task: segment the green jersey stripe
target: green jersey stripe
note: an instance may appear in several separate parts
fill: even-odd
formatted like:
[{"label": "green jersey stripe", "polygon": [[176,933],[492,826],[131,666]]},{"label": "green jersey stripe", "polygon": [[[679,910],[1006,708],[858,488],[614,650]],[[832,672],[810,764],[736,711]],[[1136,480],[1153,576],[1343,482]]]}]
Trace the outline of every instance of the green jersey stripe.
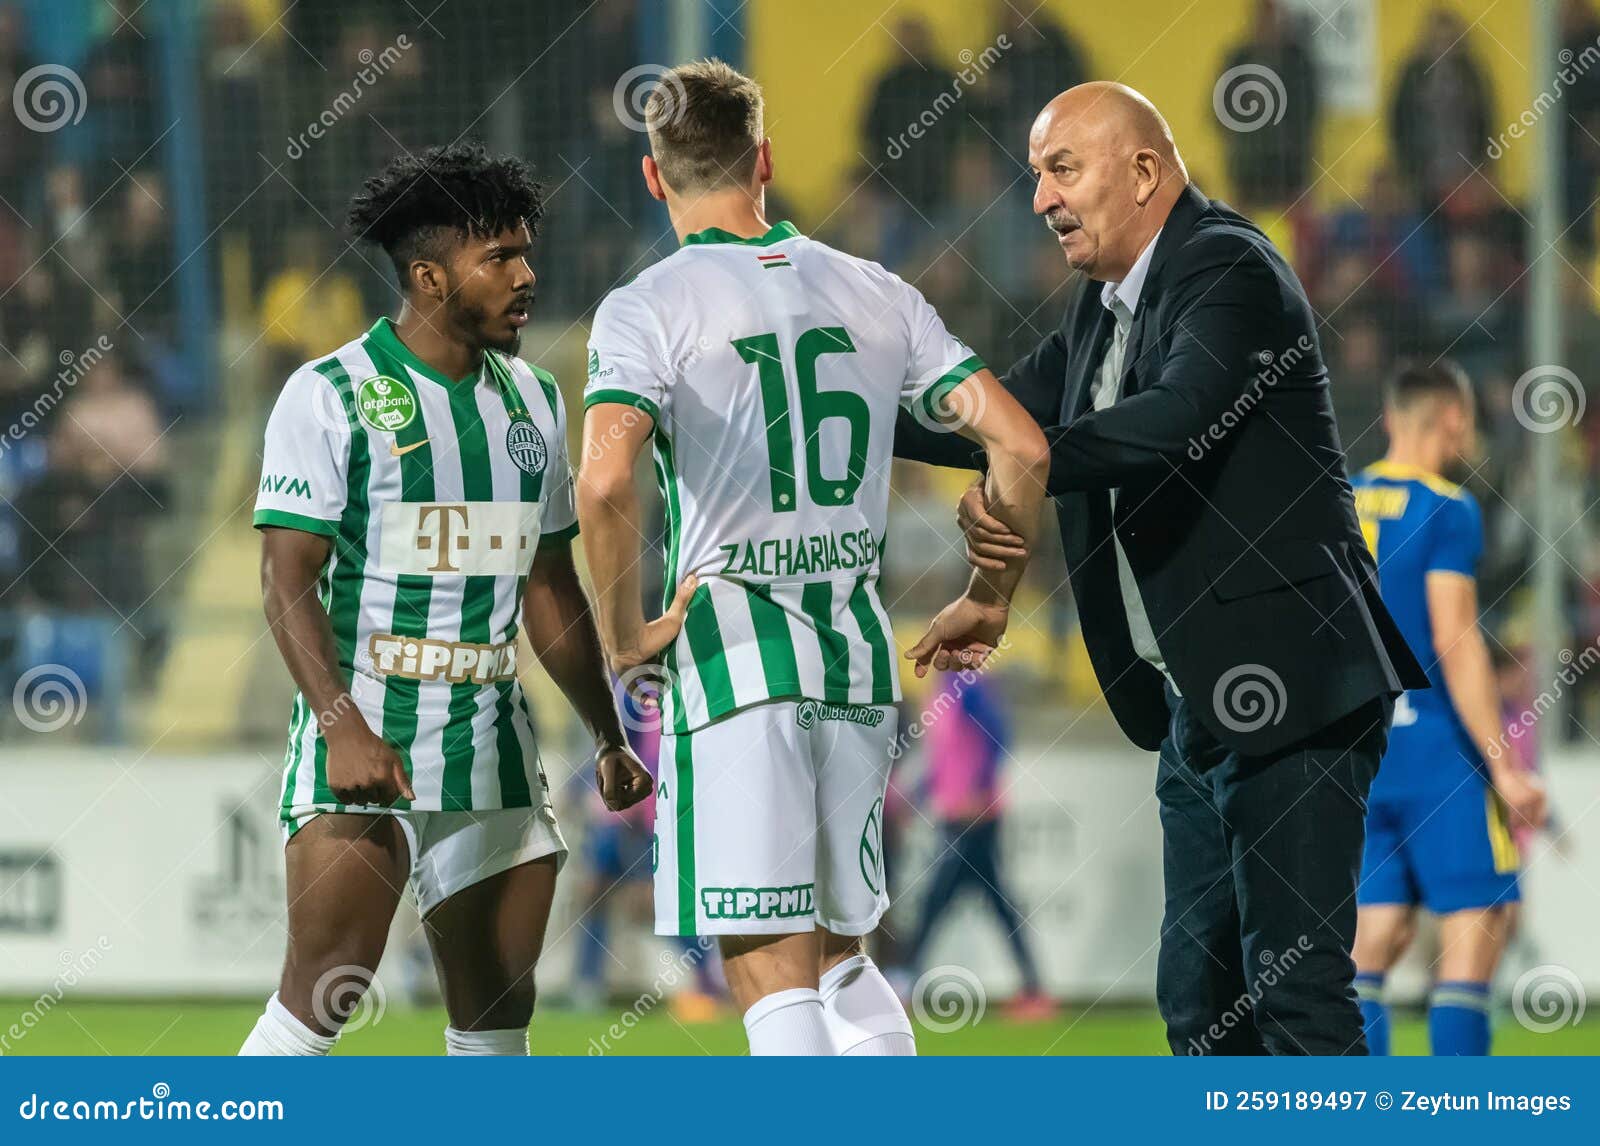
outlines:
[{"label": "green jersey stripe", "polygon": [[675,830],[675,851],[677,862],[677,886],[680,935],[692,936],[698,933],[694,806],[694,785],[692,751],[692,737],[685,735],[675,735],[674,767],[677,796]]},{"label": "green jersey stripe", "polygon": [[[349,684],[354,669],[360,617],[360,605],[365,579],[369,517],[368,484],[372,467],[367,438],[358,421],[350,378],[342,362],[332,357],[314,367],[330,382],[340,399],[351,430],[350,451],[347,470],[347,500],[335,542],[327,605],[330,619],[338,618],[333,627],[340,665]],[[314,753],[315,782],[313,799],[317,802],[336,802],[326,777],[326,741],[318,728]]]},{"label": "green jersey stripe", "polygon": [[772,600],[770,584],[751,583],[746,585],[747,598],[766,682],[767,695],[772,697],[803,694],[800,673],[785,611]]},{"label": "green jersey stripe", "polygon": [[703,691],[708,712],[720,712],[732,708],[734,701],[733,688],[710,585],[701,584],[691,598],[685,618],[684,629],[695,664],[695,669]]},{"label": "green jersey stripe", "polygon": [[964,360],[926,387],[915,400],[930,419],[939,420],[938,404],[962,382],[975,373],[986,368],[985,364],[976,354]]},{"label": "green jersey stripe", "polygon": [[639,409],[651,416],[659,427],[661,421],[659,409],[656,403],[649,398],[624,389],[601,389],[589,393],[584,399],[585,411],[594,405],[608,403],[621,404]]},{"label": "green jersey stripe", "polygon": [[870,648],[870,658],[872,677],[871,704],[894,703],[894,681],[890,647],[882,624],[870,598],[867,576],[863,575],[856,580],[849,598],[848,606]]},{"label": "green jersey stripe", "polygon": [[252,523],[255,527],[270,526],[294,529],[330,537],[338,536],[339,523],[285,511],[263,508],[254,511]]},{"label": "green jersey stripe", "polygon": [[[401,499],[410,502],[434,502],[433,454],[424,418],[415,417],[394,434],[394,448],[400,451]],[[418,727],[419,681],[392,676],[385,680],[382,735],[398,750],[410,775],[415,775],[413,748]],[[394,635],[427,638],[433,578],[416,574],[396,574],[393,613],[388,631]],[[385,339],[368,336],[362,344],[378,370],[396,381],[408,392],[414,405],[420,409],[420,397],[405,363],[393,354]],[[403,797],[395,807],[409,806]]]},{"label": "green jersey stripe", "polygon": [[[474,718],[482,685],[468,681],[452,685],[447,720],[443,735],[444,774],[441,801],[442,810],[473,810],[472,782],[475,753]],[[475,383],[454,383],[449,392],[449,407],[459,450],[464,496],[469,501],[494,501],[494,492],[487,434],[476,400]],[[468,576],[463,578],[459,639],[464,642],[489,643],[496,578],[492,576]]]},{"label": "green jersey stripe", "polygon": [[[502,807],[527,805],[532,801],[522,749],[516,725],[515,682],[501,681],[496,684],[497,767]],[[527,416],[512,366],[493,352],[486,355],[492,377],[508,417]],[[529,502],[538,501],[542,490],[543,474],[534,475],[518,467],[521,499]],[[516,585],[516,607],[506,631],[494,638],[498,640],[515,640],[519,626],[518,620],[527,578],[519,575]]]},{"label": "green jersey stripe", "polygon": [[831,703],[849,703],[850,668],[849,645],[847,638],[833,627],[832,582],[818,581],[805,584],[801,596],[801,606],[812,622],[820,645],[824,670],[823,699]]},{"label": "green jersey stripe", "polygon": [[[668,536],[663,585],[663,610],[669,605],[676,592],[678,580],[677,570],[681,531],[682,513],[671,441],[663,431],[658,420],[654,437],[654,458],[658,484],[665,509],[665,523]],[[667,674],[668,696],[674,730],[685,731],[688,726],[680,683],[677,648],[679,642],[675,641],[667,648],[662,664]]]}]

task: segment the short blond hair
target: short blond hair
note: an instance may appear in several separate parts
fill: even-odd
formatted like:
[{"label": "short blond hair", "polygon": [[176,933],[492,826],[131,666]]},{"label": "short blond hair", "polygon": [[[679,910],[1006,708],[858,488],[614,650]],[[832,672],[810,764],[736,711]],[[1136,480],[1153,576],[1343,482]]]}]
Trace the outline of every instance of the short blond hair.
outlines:
[{"label": "short blond hair", "polygon": [[764,100],[759,84],[719,59],[705,59],[669,70],[647,99],[644,115],[653,154],[665,182],[678,195],[747,186],[753,178],[758,148],[764,137]]}]

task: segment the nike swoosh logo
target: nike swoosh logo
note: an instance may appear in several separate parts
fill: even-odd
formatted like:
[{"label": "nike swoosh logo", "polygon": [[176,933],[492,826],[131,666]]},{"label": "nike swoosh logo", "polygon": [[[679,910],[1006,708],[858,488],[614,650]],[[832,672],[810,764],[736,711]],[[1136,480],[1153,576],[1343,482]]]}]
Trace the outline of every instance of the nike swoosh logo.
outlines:
[{"label": "nike swoosh logo", "polygon": [[403,447],[391,442],[390,451],[391,456],[396,457],[400,457],[427,444],[431,438],[424,438],[420,440]]}]

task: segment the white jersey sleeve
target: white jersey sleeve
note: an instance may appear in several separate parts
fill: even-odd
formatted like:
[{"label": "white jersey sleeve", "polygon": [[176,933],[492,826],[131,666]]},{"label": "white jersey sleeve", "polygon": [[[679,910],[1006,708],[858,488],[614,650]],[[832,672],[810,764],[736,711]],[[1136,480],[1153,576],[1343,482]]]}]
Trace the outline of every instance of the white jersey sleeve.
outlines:
[{"label": "white jersey sleeve", "polygon": [[968,346],[949,332],[938,313],[915,287],[892,275],[892,285],[897,295],[896,306],[904,323],[908,345],[907,372],[901,387],[901,405],[912,412],[919,410],[931,417],[935,415],[935,404],[974,372],[985,368],[984,363]]},{"label": "white jersey sleeve", "polygon": [[558,388],[554,392],[554,412],[556,431],[550,450],[550,457],[545,475],[546,489],[540,534],[545,537],[556,536],[570,538],[578,534],[578,524],[575,507],[573,477],[567,441],[568,428],[564,399]]},{"label": "white jersey sleeve", "polygon": [[305,367],[293,373],[280,394],[269,419],[265,435],[261,475],[253,518],[254,526],[279,526],[335,537],[348,497],[347,479],[352,435],[343,402],[332,381],[315,369]]},{"label": "white jersey sleeve", "polygon": [[647,412],[660,426],[666,398],[666,374],[656,318],[639,292],[622,289],[611,292],[597,309],[588,346],[588,375],[584,396],[584,408],[600,403],[611,402],[634,406]]}]

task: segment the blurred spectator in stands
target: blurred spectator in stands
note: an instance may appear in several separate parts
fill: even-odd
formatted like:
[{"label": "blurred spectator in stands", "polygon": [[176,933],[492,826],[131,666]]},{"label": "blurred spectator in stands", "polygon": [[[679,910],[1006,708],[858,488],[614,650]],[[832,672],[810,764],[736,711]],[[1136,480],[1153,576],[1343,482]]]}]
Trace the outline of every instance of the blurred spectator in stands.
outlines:
[{"label": "blurred spectator in stands", "polygon": [[[271,54],[254,30],[243,0],[219,0],[209,15],[202,75],[207,211],[211,225],[223,228],[226,234],[243,236],[250,258],[252,286],[258,285],[268,270],[272,252],[272,212],[262,208],[285,189],[276,179],[265,189],[261,186],[271,167],[283,161],[283,143],[267,138],[265,116],[267,99],[263,74]],[[267,190],[264,200],[254,200],[257,191]]]},{"label": "blurred spectator in stands", "polygon": [[155,162],[154,146],[161,133],[157,127],[156,103],[159,93],[158,76],[152,59],[154,42],[141,31],[143,3],[138,0],[108,0],[111,27],[108,34],[91,47],[81,69],[86,95],[85,124],[92,124],[93,147],[86,156],[92,201],[97,200],[137,165]]},{"label": "blurred spectator in stands", "polygon": [[1331,261],[1353,254],[1371,268],[1372,282],[1393,295],[1424,296],[1442,290],[1445,278],[1436,230],[1428,227],[1422,213],[1409,201],[1394,167],[1384,164],[1374,169],[1361,204],[1345,206],[1333,214],[1326,227],[1326,258]]},{"label": "blurred spectator in stands", "polygon": [[1505,372],[1519,356],[1523,303],[1517,295],[1508,292],[1495,271],[1495,249],[1490,239],[1469,230],[1452,235],[1446,249],[1447,289],[1428,304],[1429,344],[1439,354],[1449,354],[1474,378]]},{"label": "blurred spectator in stands", "polygon": [[[4,202],[0,209],[19,219],[31,211],[30,196],[37,192],[36,175],[43,154],[46,137],[42,133],[29,129],[18,116],[8,111],[0,117],[0,197]],[[15,93],[17,80],[36,63],[26,53],[20,7],[8,4],[0,8],[0,92]]]},{"label": "blurred spectator in stands", "polygon": [[1234,129],[1224,122],[1222,128],[1233,195],[1244,208],[1284,208],[1299,199],[1311,181],[1316,144],[1320,101],[1315,63],[1303,28],[1284,10],[1279,0],[1256,0],[1250,38],[1232,49],[1224,63],[1223,78],[1235,69],[1246,69],[1239,77],[1218,80],[1217,98],[1226,100],[1259,69],[1268,70],[1282,86],[1283,96],[1280,107],[1276,93],[1266,98],[1261,116],[1247,115],[1244,128]]},{"label": "blurred spectator in stands", "polygon": [[[992,44],[998,47],[1002,35],[1010,45],[984,75],[981,120],[994,145],[1015,158],[1020,169],[1029,131],[1039,109],[1060,93],[1091,78],[1081,45],[1039,5],[1017,3],[1013,0],[991,0],[991,12],[995,35]],[[1032,186],[1029,180],[1024,189],[1031,196]],[[974,54],[981,57],[983,49],[974,49]],[[1008,184],[1014,171],[1005,173]]]},{"label": "blurred spectator in stands", "polygon": [[1564,94],[1565,109],[1561,117],[1565,143],[1564,192],[1567,229],[1566,240],[1585,257],[1593,254],[1597,245],[1593,217],[1597,180],[1600,176],[1600,65],[1600,23],[1589,0],[1563,0],[1561,15],[1564,58],[1570,61],[1575,78]]},{"label": "blurred spectator in stands", "polygon": [[173,271],[179,261],[174,257],[162,176],[154,169],[142,168],[132,172],[120,190],[121,204],[109,233],[107,274],[115,292],[115,305],[119,313],[142,339],[154,339],[169,345],[174,341],[176,318],[176,289]]},{"label": "blurred spectator in stands", "polygon": [[1019,1019],[1044,1019],[1054,1014],[1056,1006],[1045,994],[1026,930],[1029,926],[1013,889],[1002,872],[1000,828],[1005,805],[1000,773],[1010,737],[998,687],[990,676],[969,671],[942,674],[941,687],[920,716],[926,731],[925,801],[939,827],[940,849],[906,958],[912,974],[919,974],[935,927],[968,887],[979,894],[1001,923],[1023,985],[1008,1007],[1008,1014]]},{"label": "blurred spectator in stands", "polygon": [[1348,470],[1352,473],[1379,459],[1386,450],[1381,424],[1383,405],[1383,384],[1393,358],[1382,318],[1382,304],[1358,299],[1332,316],[1321,343],[1329,356],[1332,393],[1340,440],[1346,452]]},{"label": "blurred spectator in stands", "polygon": [[949,189],[949,164],[966,115],[974,108],[956,110],[948,106],[955,92],[954,76],[938,59],[929,27],[920,17],[901,17],[890,32],[896,61],[876,82],[867,103],[861,151],[873,164],[890,195],[908,206],[926,222],[942,204]]},{"label": "blurred spectator in stands", "polygon": [[318,221],[304,221],[291,226],[282,248],[283,264],[266,285],[261,302],[260,331],[267,354],[264,377],[271,396],[275,398],[290,373],[309,360],[327,354],[360,334],[368,321],[357,280],[335,265],[335,256],[329,251],[326,228]]},{"label": "blurred spectator in stands", "polygon": [[[842,251],[877,262],[892,270],[903,270],[924,229],[886,185],[865,166],[859,164],[846,170],[831,201],[841,207],[830,211],[817,230],[817,237]],[[768,218],[776,218],[769,209]]]},{"label": "blurred spectator in stands", "polygon": [[1426,214],[1443,202],[1477,164],[1485,163],[1492,119],[1491,90],[1486,72],[1471,50],[1469,30],[1459,15],[1441,4],[1429,12],[1421,41],[1404,63],[1390,112],[1391,145],[1402,171]]},{"label": "blurred spectator in stands", "polygon": [[30,527],[23,538],[28,596],[42,605],[71,611],[96,613],[110,610],[125,618],[137,612],[146,600],[145,537],[150,519],[166,509],[164,432],[150,394],[129,380],[116,356],[107,356],[82,377],[52,421],[48,475],[25,492],[17,508]]},{"label": "blurred spectator in stands", "polygon": [[[935,242],[954,244],[969,265],[969,292],[990,291],[1005,300],[1005,310],[1013,316],[1012,326],[1021,318],[1017,301],[1028,298],[1028,255],[1038,244],[1039,219],[1020,200],[1005,196],[1008,182],[1022,183],[1020,172],[1008,163],[1002,169],[1000,152],[986,137],[975,131],[966,131],[955,150],[948,176],[953,189],[946,203],[933,217]],[[1038,337],[1026,335],[1017,349],[1023,353],[1037,345]],[[1031,197],[1032,180],[1025,181]]]}]

